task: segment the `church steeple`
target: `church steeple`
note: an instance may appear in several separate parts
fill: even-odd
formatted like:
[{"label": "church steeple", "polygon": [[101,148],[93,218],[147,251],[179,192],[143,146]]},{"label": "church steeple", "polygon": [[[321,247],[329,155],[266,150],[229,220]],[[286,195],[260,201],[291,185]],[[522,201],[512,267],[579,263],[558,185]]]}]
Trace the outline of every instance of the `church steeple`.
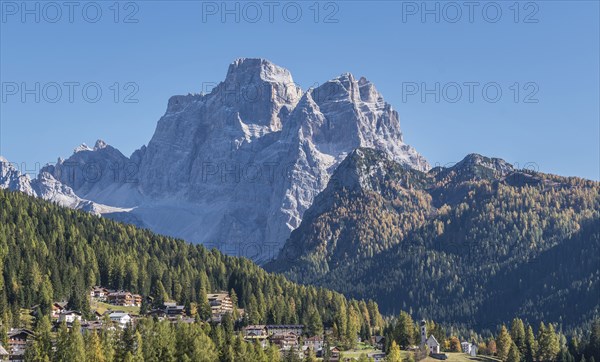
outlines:
[{"label": "church steeple", "polygon": [[426,321],[423,319],[420,324],[421,345],[425,344],[427,340],[427,332]]}]

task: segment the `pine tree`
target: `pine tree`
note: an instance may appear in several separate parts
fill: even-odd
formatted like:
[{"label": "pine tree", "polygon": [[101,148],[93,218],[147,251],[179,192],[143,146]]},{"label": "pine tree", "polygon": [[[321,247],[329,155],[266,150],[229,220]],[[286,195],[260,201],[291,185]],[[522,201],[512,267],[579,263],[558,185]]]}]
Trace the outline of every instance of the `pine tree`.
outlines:
[{"label": "pine tree", "polygon": [[560,350],[560,346],[558,337],[554,330],[554,326],[550,323],[547,328],[542,321],[538,333],[538,358],[543,361],[554,361]]},{"label": "pine tree", "polygon": [[133,354],[134,340],[134,334],[135,332],[133,327],[130,323],[120,332],[120,336],[117,340],[115,351],[116,357],[118,360],[124,358],[127,353]]},{"label": "pine tree", "polygon": [[346,343],[349,348],[356,348],[358,334],[360,330],[360,316],[358,312],[354,306],[350,305],[348,309],[347,327],[345,335]]},{"label": "pine tree", "polygon": [[[154,324],[154,337],[151,342],[153,344],[155,345],[155,349],[154,349],[157,360],[167,362],[171,362],[175,361],[175,345],[174,334],[169,321],[161,321]],[[149,343],[144,343],[147,345],[151,343]]]},{"label": "pine tree", "polygon": [[398,320],[394,329],[395,340],[401,348],[405,348],[413,344],[415,339],[414,332],[414,322],[409,314],[403,311],[399,314]]},{"label": "pine tree", "polygon": [[167,293],[161,280],[157,279],[154,282],[151,292],[152,301],[153,307],[157,308],[161,308],[164,304],[168,297]]},{"label": "pine tree", "polygon": [[511,329],[510,334],[513,341],[517,347],[521,356],[524,356],[526,351],[525,340],[525,329],[523,321],[519,318],[514,318],[511,324]]},{"label": "pine tree", "polygon": [[86,362],[105,362],[104,356],[100,339],[96,331],[90,331],[86,333],[84,340],[85,342],[85,350]]},{"label": "pine tree", "polygon": [[309,336],[322,335],[323,331],[323,324],[320,315],[316,309],[317,308],[311,307],[309,313],[307,324],[307,328]]},{"label": "pine tree", "polygon": [[41,314],[45,316],[50,314],[52,309],[53,297],[53,293],[54,295],[52,284],[50,279],[48,275],[46,275],[43,282],[41,286],[39,297],[39,306]]},{"label": "pine tree", "polygon": [[38,362],[49,362],[52,358],[52,343],[51,326],[49,316],[44,316],[38,322],[35,331],[35,339],[31,346],[26,351],[25,358],[27,361]]},{"label": "pine tree", "polygon": [[536,360],[537,356],[538,345],[534,335],[532,327],[529,325],[526,332],[525,339],[525,349],[524,360],[527,362],[533,362]]},{"label": "pine tree", "polygon": [[218,354],[215,346],[211,339],[205,334],[202,332],[192,340],[192,353],[190,357],[192,361],[203,362],[210,362],[218,360]]},{"label": "pine tree", "polygon": [[509,362],[520,362],[521,358],[519,350],[517,346],[513,341],[510,347],[507,357],[506,361]]},{"label": "pine tree", "polygon": [[57,334],[56,343],[56,351],[54,354],[54,361],[59,362],[65,361],[69,361],[69,348],[70,344],[69,337],[69,333],[65,322],[62,322],[59,327]]},{"label": "pine tree", "polygon": [[198,315],[201,320],[204,321],[208,320],[211,316],[211,309],[210,305],[208,301],[206,290],[205,290],[203,285],[200,289],[198,297],[198,301],[197,310]]},{"label": "pine tree", "polygon": [[399,346],[397,345],[395,341],[392,341],[392,343],[388,352],[388,354],[386,357],[386,361],[389,362],[402,362],[401,353]]},{"label": "pine tree", "polygon": [[319,360],[317,360],[315,352],[311,349],[309,349],[308,353],[304,361],[305,362],[316,362]]},{"label": "pine tree", "polygon": [[[115,358],[115,332],[107,327],[106,326],[100,333],[100,337],[103,354],[104,358],[106,362],[113,362]],[[105,326],[111,325],[105,321]],[[106,318],[109,320],[107,315]]]},{"label": "pine tree", "polygon": [[505,362],[507,360],[509,351],[513,342],[505,326],[502,325],[500,332],[496,340],[498,357]]},{"label": "pine tree", "polygon": [[267,354],[258,340],[257,340],[253,343],[254,349],[255,361],[258,362],[269,362]]},{"label": "pine tree", "polygon": [[73,323],[70,330],[68,338],[68,343],[67,354],[70,361],[84,361],[86,357],[84,340],[81,331],[81,324],[77,318]]},{"label": "pine tree", "polygon": [[[0,325],[0,344],[3,346],[8,346],[8,324],[5,322]],[[0,278],[0,285],[1,283],[1,282],[3,278]]]},{"label": "pine tree", "polygon": [[134,341],[132,358],[132,362],[142,362],[144,361],[143,354],[143,340],[141,335],[139,331],[136,330],[134,337]]},{"label": "pine tree", "polygon": [[270,345],[267,349],[267,356],[269,361],[272,362],[277,362],[281,361],[281,355],[278,349],[275,345]]}]

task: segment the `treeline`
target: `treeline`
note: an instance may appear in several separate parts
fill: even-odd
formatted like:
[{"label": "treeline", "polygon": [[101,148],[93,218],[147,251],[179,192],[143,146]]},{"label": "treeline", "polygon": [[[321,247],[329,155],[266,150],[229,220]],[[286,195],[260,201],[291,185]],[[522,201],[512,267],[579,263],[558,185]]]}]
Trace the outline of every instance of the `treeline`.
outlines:
[{"label": "treeline", "polygon": [[206,294],[218,290],[230,291],[237,307],[245,309],[245,318],[241,323],[286,324],[305,324],[311,333],[316,333],[328,327],[333,328],[337,337],[351,344],[353,332],[361,333],[365,338],[384,327],[376,302],[348,300],[341,294],[322,288],[295,284],[280,275],[270,274],[246,259],[226,256],[219,252],[123,224],[82,212],[62,207],[17,193],[0,190],[0,295],[0,319],[5,328],[22,326],[21,309],[37,305],[41,315],[48,315],[53,301],[69,300],[69,307],[89,315],[89,289],[96,284],[109,288],[129,290],[153,298],[155,305],[170,299],[186,306],[187,311],[195,310],[204,319],[210,312]]},{"label": "treeline", "polygon": [[502,161],[471,154],[455,167],[434,169],[427,173],[404,168],[374,150],[362,149],[349,156],[335,172],[326,190],[319,195],[306,213],[300,227],[293,231],[279,259],[267,265],[267,270],[281,272],[292,280],[327,287],[355,298],[368,297],[377,300],[384,314],[398,313],[400,309],[450,323],[462,323],[482,329],[491,328],[519,314],[531,321],[551,321],[574,327],[599,315],[600,273],[600,182],[514,170]]},{"label": "treeline", "polygon": [[159,321],[148,318],[139,319],[134,326],[130,324],[125,329],[109,328],[111,322],[107,320],[102,330],[80,332],[80,321],[75,321],[69,330],[65,324],[60,325],[56,333],[52,332],[49,318],[45,317],[37,323],[35,340],[26,351],[25,360],[35,362],[58,362],[71,361],[94,362],[173,362],[178,361],[211,362],[219,361],[224,362],[244,361],[253,362],[284,361],[287,356],[281,355],[278,349],[272,346],[265,349],[258,343],[246,343],[240,335],[234,333],[232,318],[227,317],[221,325],[211,325],[204,323],[172,323],[168,321]]},{"label": "treeline", "polygon": [[[427,337],[432,334],[440,344],[441,351],[450,352],[462,352],[461,342],[474,343],[477,347],[477,355],[495,356],[505,362],[530,362],[553,361],[563,362],[594,361],[600,361],[600,319],[596,319],[590,324],[590,328],[583,333],[579,333],[568,336],[557,330],[554,324],[541,322],[536,329],[519,318],[514,318],[509,326],[501,325],[497,333],[484,336],[471,331],[466,334],[453,334],[457,331],[430,320],[426,321]],[[420,344],[420,327],[413,320],[408,313],[401,312],[399,316],[387,325],[385,330],[386,342],[386,350],[390,351],[395,345],[403,349]]]}]

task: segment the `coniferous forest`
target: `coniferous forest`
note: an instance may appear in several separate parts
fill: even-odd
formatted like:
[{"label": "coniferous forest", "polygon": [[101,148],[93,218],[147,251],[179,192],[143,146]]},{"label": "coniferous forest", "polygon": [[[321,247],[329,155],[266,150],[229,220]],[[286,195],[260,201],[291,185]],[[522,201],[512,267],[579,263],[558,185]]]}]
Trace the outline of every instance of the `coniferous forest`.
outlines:
[{"label": "coniferous forest", "polygon": [[277,259],[266,265],[267,270],[282,272],[289,278],[299,282],[324,286],[356,298],[368,297],[377,300],[384,315],[403,310],[449,323],[461,323],[491,330],[518,315],[536,324],[542,321],[560,323],[570,329],[598,316],[600,309],[600,183],[584,179],[563,177],[515,168],[504,161],[473,154],[450,168],[437,167],[426,173],[404,167],[373,149],[359,149],[346,158],[305,216],[301,225],[294,231]]},{"label": "coniferous forest", "polygon": [[278,275],[269,274],[247,259],[226,256],[217,251],[170,238],[159,236],[148,231],[56,205],[17,193],[0,190],[0,258],[2,269],[0,309],[1,320],[13,325],[19,325],[20,308],[39,305],[43,314],[49,314],[53,300],[68,300],[73,308],[89,314],[86,296],[93,285],[100,285],[117,290],[130,290],[153,298],[153,303],[159,304],[169,299],[188,306],[194,302],[202,311],[202,304],[206,302],[206,294],[218,290],[233,291],[237,307],[245,309],[248,323],[253,324],[263,323],[278,324],[308,323],[311,318],[319,320],[324,326],[347,325],[348,315],[357,315],[359,328],[381,328],[383,323],[375,302],[346,300],[343,295],[325,289],[295,284]]},{"label": "coniferous forest", "polygon": [[[246,340],[243,335],[244,326],[256,324],[301,324],[305,326],[302,338],[324,336],[327,349],[348,351],[380,334],[384,339],[383,350],[389,362],[425,358],[423,350],[403,351],[419,344],[418,323],[412,319],[415,312],[388,313],[382,317],[375,301],[348,299],[341,294],[324,288],[297,284],[280,275],[268,273],[247,259],[226,256],[219,252],[79,211],[66,208],[15,192],[0,190],[0,264],[2,271],[0,282],[0,343],[6,346],[9,328],[29,328],[35,333],[24,356],[27,361],[308,361],[340,359],[340,355],[326,354],[317,358],[311,349],[301,358],[294,348],[284,352],[272,344],[266,346]],[[552,319],[535,324],[516,318],[506,327],[501,323],[493,327],[473,329],[466,325],[428,319],[426,328],[439,341],[443,352],[460,352],[460,340],[468,341],[478,346],[479,355],[510,361],[588,361],[597,359],[600,348],[600,322],[589,317],[578,325],[567,329]],[[129,290],[146,296],[135,324],[129,324],[124,328],[114,328],[107,316],[94,315],[90,305],[89,289],[97,284],[116,290]],[[69,324],[52,322],[50,316],[53,302],[67,300],[69,309],[81,311],[84,320],[99,319],[105,323],[97,330],[82,329],[78,319]],[[236,309],[217,323],[211,322],[207,294],[219,290],[228,291]],[[148,311],[169,301],[184,305],[193,322],[179,323],[143,315]],[[570,257],[566,250],[561,250],[561,257]],[[588,246],[586,238],[580,242],[580,247]],[[403,293],[411,293],[414,289],[408,286]],[[359,360],[369,361],[364,353]],[[399,302],[398,310],[406,309]]]}]

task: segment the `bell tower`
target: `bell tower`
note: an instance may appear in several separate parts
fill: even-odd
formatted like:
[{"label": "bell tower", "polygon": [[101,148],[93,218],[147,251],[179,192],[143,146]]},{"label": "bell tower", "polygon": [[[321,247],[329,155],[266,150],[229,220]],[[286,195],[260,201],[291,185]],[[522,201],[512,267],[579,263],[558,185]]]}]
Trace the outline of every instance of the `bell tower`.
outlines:
[{"label": "bell tower", "polygon": [[427,332],[426,321],[423,319],[420,323],[420,331],[421,341],[421,345],[425,344],[427,340]]}]

